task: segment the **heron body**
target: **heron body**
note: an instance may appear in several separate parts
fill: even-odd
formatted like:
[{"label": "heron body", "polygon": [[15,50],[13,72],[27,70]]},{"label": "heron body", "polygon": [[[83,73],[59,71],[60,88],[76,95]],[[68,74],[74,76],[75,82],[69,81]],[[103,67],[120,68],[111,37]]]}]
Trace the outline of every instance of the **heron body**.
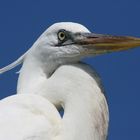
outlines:
[{"label": "heron body", "polygon": [[[0,114],[0,136],[3,140],[69,140],[78,139],[83,140],[106,140],[107,136],[109,117],[107,102],[102,89],[99,77],[97,75],[89,66],[80,62],[81,58],[92,55],[97,55],[110,52],[129,49],[140,45],[140,38],[128,37],[112,36],[97,34],[91,34],[89,30],[80,24],[74,23],[69,23],[58,23],[53,25],[46,30],[26,53],[15,62],[0,70],[0,74],[10,69],[23,62],[18,81],[17,91],[17,95],[9,97],[0,102],[0,108],[2,108]],[[61,119],[57,109],[61,107],[64,107],[64,115]],[[8,115],[10,119],[3,117]],[[11,133],[6,135],[11,129]],[[15,129],[12,128],[15,123]],[[4,125],[4,131],[2,130]]]}]

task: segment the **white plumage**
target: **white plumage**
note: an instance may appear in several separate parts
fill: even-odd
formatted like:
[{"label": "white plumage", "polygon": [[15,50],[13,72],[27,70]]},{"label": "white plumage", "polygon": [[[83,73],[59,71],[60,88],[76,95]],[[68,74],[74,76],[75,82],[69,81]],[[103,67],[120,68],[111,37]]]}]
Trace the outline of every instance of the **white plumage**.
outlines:
[{"label": "white plumage", "polygon": [[[140,45],[140,38],[128,37],[112,36],[90,33],[88,29],[81,25],[76,23],[65,22],[67,23],[58,23],[53,25],[47,29],[27,52],[16,61],[4,68],[0,69],[0,74],[11,69],[17,65],[23,62],[18,81],[17,92],[18,94],[7,98],[0,101],[0,140],[104,140],[107,138],[108,124],[109,119],[108,108],[99,78],[95,72],[88,66],[80,62],[80,59],[86,56],[95,55],[132,48]],[[62,119],[57,110],[57,109],[62,107],[64,108],[64,115]]]},{"label": "white plumage", "polygon": [[29,94],[30,95],[25,94],[19,95],[14,95],[0,101],[0,131],[1,131],[0,135],[0,139],[3,140],[46,140],[53,139],[57,138],[58,135],[60,130],[59,126],[60,126],[61,119],[59,114],[54,106],[47,100],[40,96]]}]

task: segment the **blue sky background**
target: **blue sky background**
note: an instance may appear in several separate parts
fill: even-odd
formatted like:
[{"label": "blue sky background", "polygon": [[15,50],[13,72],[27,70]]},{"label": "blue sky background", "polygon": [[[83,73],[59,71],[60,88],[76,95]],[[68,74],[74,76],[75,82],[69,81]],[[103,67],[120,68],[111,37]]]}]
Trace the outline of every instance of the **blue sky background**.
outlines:
[{"label": "blue sky background", "polygon": [[[140,1],[138,0],[78,0],[68,0],[70,1],[62,0],[37,0],[14,0],[10,1],[6,0],[0,0],[0,67],[4,66],[16,59],[28,49],[45,29],[53,23],[61,21],[71,21],[78,22],[84,25],[92,31],[99,33],[102,33],[118,35],[127,35],[140,36]],[[140,48],[137,49],[116,53],[99,56],[95,58],[86,59],[85,61],[97,70],[101,77],[107,94],[109,103],[110,111],[110,117],[109,140],[140,140],[140,71]],[[0,76],[0,99],[13,94],[16,92],[16,84],[18,76],[15,72],[19,69],[19,67],[15,69]]]}]

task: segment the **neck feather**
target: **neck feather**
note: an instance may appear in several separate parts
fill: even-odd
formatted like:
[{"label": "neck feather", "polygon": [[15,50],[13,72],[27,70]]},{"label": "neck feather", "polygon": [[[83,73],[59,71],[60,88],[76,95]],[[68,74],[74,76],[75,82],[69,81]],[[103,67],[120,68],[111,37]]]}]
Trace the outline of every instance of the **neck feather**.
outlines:
[{"label": "neck feather", "polygon": [[49,56],[47,60],[48,61],[43,62],[38,60],[41,60],[36,57],[37,56],[31,55],[27,55],[25,59],[22,67],[20,71],[20,74],[18,80],[17,93],[34,93],[38,92],[41,85],[43,83],[47,80],[56,68],[57,67],[59,66],[53,62],[50,59],[49,61]]},{"label": "neck feather", "polygon": [[[65,111],[63,119],[63,125],[64,133],[63,131],[64,136],[64,140],[69,140],[73,139],[82,140],[105,140],[106,138],[106,134],[104,134],[104,128],[103,123],[105,123],[107,122],[103,122],[102,116],[102,112],[100,112],[96,109],[99,109],[99,104],[95,102],[91,103],[87,102],[84,100],[73,99],[76,101],[72,101],[68,104],[67,102],[65,109],[64,109]],[[92,98],[88,99],[90,101],[91,99]]]},{"label": "neck feather", "polygon": [[[64,108],[63,124],[63,128],[64,140],[70,140],[74,139],[81,140],[106,140],[108,124],[108,109],[105,97],[96,81],[91,76],[92,74],[86,73],[90,71],[86,66],[82,66],[79,64],[75,65],[63,66],[59,68],[60,72],[59,70],[60,77],[62,73],[65,78],[61,81],[68,84],[67,85],[66,89],[62,88],[64,89],[61,92],[65,91],[63,97],[62,101],[62,105]],[[69,68],[70,69],[72,70],[68,72]]]}]

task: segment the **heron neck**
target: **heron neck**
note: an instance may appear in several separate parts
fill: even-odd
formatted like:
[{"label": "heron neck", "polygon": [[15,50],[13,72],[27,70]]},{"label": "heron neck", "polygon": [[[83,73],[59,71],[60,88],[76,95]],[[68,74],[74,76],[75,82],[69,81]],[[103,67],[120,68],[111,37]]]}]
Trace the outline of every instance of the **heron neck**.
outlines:
[{"label": "heron neck", "polygon": [[50,65],[55,63],[53,61],[53,63],[49,60],[45,62],[39,61],[38,62],[38,58],[37,58],[32,55],[30,55],[25,58],[27,59],[25,59],[21,69],[20,72],[18,80],[17,89],[17,93],[26,93],[35,94],[40,91],[39,90],[39,89],[42,83],[44,83],[50,76],[54,70],[57,65]]},{"label": "heron neck", "polygon": [[104,140],[106,139],[108,123],[108,114],[106,101],[104,96],[95,79],[95,75],[91,73],[90,69],[84,65],[80,64],[75,64],[73,65],[66,65],[59,67],[57,71],[53,74],[55,74],[55,79],[61,81],[61,82],[56,83],[58,84],[52,87],[56,89],[55,91],[56,95],[55,96],[61,95],[61,104],[64,108],[64,115],[62,120],[62,124],[63,128],[62,135],[64,136],[64,140]]},{"label": "heron neck", "polygon": [[[62,121],[62,136],[64,140],[105,140],[107,132],[107,124],[108,122],[106,118],[107,114],[106,110],[107,108],[106,103],[104,100],[104,96],[101,91],[94,77],[89,74],[90,70],[84,66],[81,66],[81,64],[68,65],[64,65],[56,69],[57,65],[50,65],[55,63],[49,60],[43,63],[38,62],[35,57],[31,57],[25,60],[20,73],[18,84],[18,93],[27,93],[40,94],[44,96],[51,102],[54,104],[61,104],[64,108],[64,115]],[[53,75],[49,78],[51,71],[52,73],[55,67],[56,70]]]},{"label": "heron neck", "polygon": [[96,107],[96,102],[92,101],[92,99],[96,99],[95,100],[97,99],[91,96],[79,96],[79,97],[71,99],[64,105],[65,107],[64,111],[65,110],[62,122],[63,122],[63,126],[64,132],[63,131],[64,136],[64,140],[105,140],[106,138],[105,134],[104,136],[102,129],[103,129],[102,119],[101,121],[100,119],[101,112],[98,112],[99,109],[97,105]]}]

